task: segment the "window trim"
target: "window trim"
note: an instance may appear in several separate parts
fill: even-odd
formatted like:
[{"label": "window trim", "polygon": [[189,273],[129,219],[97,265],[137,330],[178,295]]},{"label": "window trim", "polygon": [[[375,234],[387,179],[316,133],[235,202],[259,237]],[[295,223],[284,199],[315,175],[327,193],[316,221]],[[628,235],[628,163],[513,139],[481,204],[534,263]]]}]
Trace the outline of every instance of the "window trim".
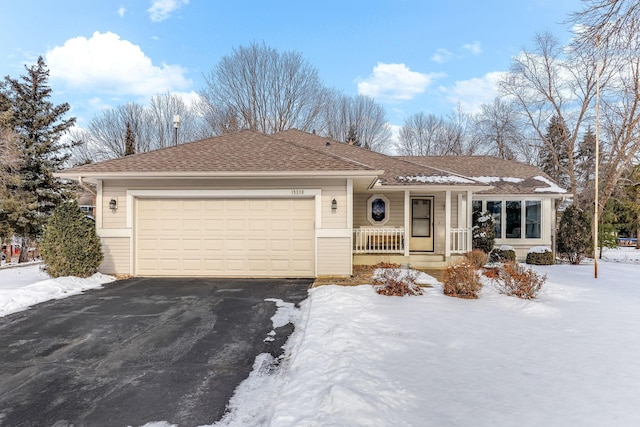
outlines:
[{"label": "window trim", "polygon": [[[496,237],[496,242],[500,242],[505,244],[521,242],[521,243],[530,242],[541,242],[545,237],[544,228],[545,220],[544,207],[545,205],[544,198],[532,198],[527,197],[521,198],[504,196],[506,197],[490,197],[478,199],[473,199],[481,202],[481,212],[487,211],[487,202],[501,202],[501,208],[500,214],[501,222],[501,237]],[[521,237],[506,237],[506,203],[515,201],[520,202]],[[526,237],[526,230],[527,220],[526,211],[528,202],[539,202],[540,206],[539,215],[540,215],[539,222],[540,237],[532,238]]]},{"label": "window trim", "polygon": [[[389,220],[391,213],[391,208],[390,210],[391,205],[388,198],[381,194],[375,194],[368,198],[367,203],[367,218],[370,224],[375,225],[385,225]],[[372,210],[372,204],[375,199],[380,199],[384,202],[385,206],[385,216],[382,221],[378,221],[374,220]]]}]

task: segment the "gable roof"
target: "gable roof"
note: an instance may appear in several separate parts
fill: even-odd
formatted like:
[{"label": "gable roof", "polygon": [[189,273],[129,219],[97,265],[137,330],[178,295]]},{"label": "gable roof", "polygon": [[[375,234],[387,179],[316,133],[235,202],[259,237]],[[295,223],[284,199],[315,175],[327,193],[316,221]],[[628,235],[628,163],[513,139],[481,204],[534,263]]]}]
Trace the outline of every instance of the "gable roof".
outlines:
[{"label": "gable roof", "polygon": [[[379,176],[378,185],[383,186],[414,186],[418,185],[441,186],[467,186],[476,187],[488,185],[471,179],[459,172],[443,170],[426,165],[408,161],[403,158],[385,155],[360,147],[334,141],[330,139],[295,129],[277,132],[272,136],[298,145],[313,149],[320,153],[331,154],[378,169],[384,170],[384,173]],[[407,179],[407,177],[419,177],[419,179]]]},{"label": "gable roof", "polygon": [[546,174],[542,170],[535,166],[514,161],[488,156],[399,156],[398,158],[418,164],[438,169],[442,169],[454,172],[463,172],[473,180],[491,185],[494,187],[480,192],[484,194],[536,194],[567,195],[567,191],[561,188]]},{"label": "gable roof", "polygon": [[253,131],[246,130],[216,137],[87,165],[80,166],[60,172],[58,176],[71,178],[79,176],[99,176],[103,175],[114,176],[198,176],[282,173],[282,172],[318,174],[327,173],[343,173],[373,176],[382,173],[367,165],[358,163],[329,153],[320,153],[305,147]]}]

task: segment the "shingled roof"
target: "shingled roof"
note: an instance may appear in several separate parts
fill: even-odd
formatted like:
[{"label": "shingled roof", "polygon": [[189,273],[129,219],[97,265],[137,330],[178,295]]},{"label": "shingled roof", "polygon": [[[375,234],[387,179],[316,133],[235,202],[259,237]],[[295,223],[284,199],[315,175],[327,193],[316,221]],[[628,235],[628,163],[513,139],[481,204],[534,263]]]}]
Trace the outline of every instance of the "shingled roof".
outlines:
[{"label": "shingled roof", "polygon": [[69,176],[84,176],[104,174],[181,175],[204,175],[218,173],[304,172],[369,172],[373,175],[379,174],[371,166],[336,156],[331,153],[323,153],[257,132],[247,130],[239,132],[124,157],[81,166],[66,170],[58,175]]},{"label": "shingled roof", "polygon": [[383,186],[394,186],[398,185],[407,186],[423,185],[436,186],[470,186],[475,187],[488,185],[483,183],[470,179],[463,173],[437,169],[429,166],[407,161],[403,158],[390,156],[379,153],[356,146],[334,141],[324,137],[294,129],[275,133],[273,137],[315,150],[320,153],[338,156],[376,169],[385,170],[379,178],[379,184]]},{"label": "shingled roof", "polygon": [[494,186],[493,188],[479,192],[486,194],[532,194],[536,193],[566,195],[567,191],[561,188],[546,174],[537,167],[515,161],[488,156],[398,156],[397,158],[417,164],[438,169],[450,171],[456,173],[463,173],[471,179]]}]

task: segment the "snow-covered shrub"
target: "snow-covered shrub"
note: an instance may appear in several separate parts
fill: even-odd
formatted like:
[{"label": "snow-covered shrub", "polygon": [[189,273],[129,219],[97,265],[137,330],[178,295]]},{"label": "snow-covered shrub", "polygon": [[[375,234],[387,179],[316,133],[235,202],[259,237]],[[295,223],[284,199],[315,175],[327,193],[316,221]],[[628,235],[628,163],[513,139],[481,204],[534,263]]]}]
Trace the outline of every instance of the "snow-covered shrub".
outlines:
[{"label": "snow-covered shrub", "polygon": [[472,249],[478,249],[488,254],[492,249],[494,245],[495,239],[494,224],[492,215],[488,212],[479,212],[477,211],[473,213],[472,242]]},{"label": "snow-covered shrub", "polygon": [[495,263],[516,262],[516,253],[514,248],[508,245],[503,245],[498,248],[492,250],[489,256],[491,262]]},{"label": "snow-covered shrub", "polygon": [[87,277],[95,273],[103,258],[100,241],[96,233],[95,224],[80,209],[76,201],[68,201],[55,208],[47,222],[44,228],[41,245],[41,255],[46,265],[46,270],[51,277],[72,276]]},{"label": "snow-covered shrub", "polygon": [[471,299],[479,298],[477,297],[482,288],[482,284],[476,270],[472,264],[465,260],[449,265],[445,271],[443,277],[443,293],[448,296]]},{"label": "snow-covered shrub", "polygon": [[373,283],[378,294],[389,296],[422,295],[423,291],[417,283],[416,285],[417,272],[413,271],[405,270],[394,268],[384,268],[378,276],[374,278]]},{"label": "snow-covered shrub", "polygon": [[528,268],[521,264],[517,263],[506,263],[498,268],[498,277],[496,286],[499,292],[511,296],[515,296],[522,299],[531,299],[535,298],[546,280],[546,275],[541,276],[532,269]]},{"label": "snow-covered shrub", "polygon": [[537,265],[552,265],[555,263],[554,256],[550,248],[541,246],[537,246],[531,248],[528,252],[526,259],[526,264]]},{"label": "snow-covered shrub", "polygon": [[557,234],[557,248],[558,254],[572,264],[579,264],[586,255],[590,248],[591,236],[592,235],[590,219],[586,212],[574,205],[571,205],[565,209],[559,224]]},{"label": "snow-covered shrub", "polygon": [[479,249],[475,249],[470,252],[465,253],[464,256],[467,261],[477,269],[482,269],[488,260],[488,255],[483,251]]}]

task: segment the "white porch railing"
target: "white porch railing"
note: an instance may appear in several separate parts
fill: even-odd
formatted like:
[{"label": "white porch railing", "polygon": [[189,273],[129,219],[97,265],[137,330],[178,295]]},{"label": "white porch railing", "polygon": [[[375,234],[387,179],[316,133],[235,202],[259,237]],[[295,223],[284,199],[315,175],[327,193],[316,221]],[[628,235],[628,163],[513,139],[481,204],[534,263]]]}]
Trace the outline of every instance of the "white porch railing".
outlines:
[{"label": "white porch railing", "polygon": [[464,253],[469,251],[467,238],[468,238],[469,229],[465,228],[455,228],[451,230],[451,253]]},{"label": "white porch railing", "polygon": [[[403,228],[399,228],[383,227],[379,228],[367,227],[364,227],[353,230],[354,242],[354,254],[361,254],[367,253],[372,254],[388,254],[392,253],[403,254],[405,249],[405,234]],[[465,253],[469,251],[468,242],[468,237],[469,229],[465,228],[456,228],[450,230],[450,253],[455,254]]]},{"label": "white porch railing", "polygon": [[403,228],[394,228],[388,227],[376,228],[362,227],[364,228],[354,229],[354,253],[358,254],[363,253],[379,254],[384,253],[404,253],[405,236]]}]

